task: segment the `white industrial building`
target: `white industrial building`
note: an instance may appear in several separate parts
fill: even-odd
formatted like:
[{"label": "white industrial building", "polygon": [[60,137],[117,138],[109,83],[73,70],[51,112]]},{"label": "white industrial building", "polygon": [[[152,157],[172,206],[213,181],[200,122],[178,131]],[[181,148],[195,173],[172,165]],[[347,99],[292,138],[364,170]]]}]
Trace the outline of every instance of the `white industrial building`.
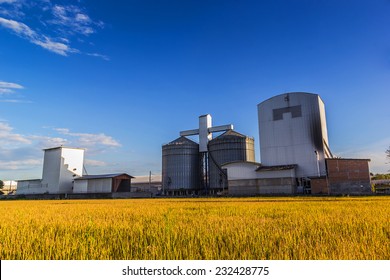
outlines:
[{"label": "white industrial building", "polygon": [[44,149],[44,158],[42,179],[26,180],[19,180],[17,186],[16,194],[57,194],[61,193],[65,194],[73,192],[73,182],[75,178],[83,175],[84,149],[65,147],[59,147]]},{"label": "white industrial building", "polygon": [[115,174],[87,175],[83,175],[84,165],[84,149],[60,146],[54,148],[44,149],[44,157],[42,179],[24,180],[18,180],[17,185],[16,195],[43,194],[89,194],[104,193],[131,192],[131,180],[133,177],[125,173]]}]

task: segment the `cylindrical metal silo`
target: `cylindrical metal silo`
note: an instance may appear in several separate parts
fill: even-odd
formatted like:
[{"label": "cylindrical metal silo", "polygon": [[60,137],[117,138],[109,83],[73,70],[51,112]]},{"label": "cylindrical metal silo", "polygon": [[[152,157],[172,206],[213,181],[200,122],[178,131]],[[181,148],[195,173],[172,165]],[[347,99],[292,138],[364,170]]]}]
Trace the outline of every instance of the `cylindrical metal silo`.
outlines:
[{"label": "cylindrical metal silo", "polygon": [[226,176],[221,168],[221,165],[231,162],[238,161],[248,161],[255,162],[254,143],[254,139],[250,137],[243,135],[232,130],[230,130],[214,139],[209,142],[209,169],[210,185],[210,189],[224,189],[227,187]]},{"label": "cylindrical metal silo", "polygon": [[162,146],[162,185],[164,193],[172,195],[189,194],[199,189],[199,145],[193,141],[183,136],[167,144]]}]

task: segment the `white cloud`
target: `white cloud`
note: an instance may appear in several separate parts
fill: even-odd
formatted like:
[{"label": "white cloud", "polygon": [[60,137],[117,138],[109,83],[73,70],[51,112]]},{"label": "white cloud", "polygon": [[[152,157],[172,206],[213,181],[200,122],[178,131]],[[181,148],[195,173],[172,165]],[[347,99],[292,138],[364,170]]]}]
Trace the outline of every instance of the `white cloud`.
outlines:
[{"label": "white cloud", "polygon": [[13,3],[19,1],[17,0],[0,0],[0,4],[5,3]]},{"label": "white cloud", "polygon": [[89,18],[90,17],[84,14],[79,13],[77,14],[76,15],[75,20],[78,22],[82,22],[87,23],[91,22],[91,19]]},{"label": "white cloud", "polygon": [[6,88],[19,89],[23,89],[24,87],[18,84],[14,83],[0,81],[0,88]]},{"label": "white cloud", "polygon": [[107,166],[107,163],[106,163],[102,161],[96,160],[86,159],[85,162],[86,165],[93,167],[102,167]]},{"label": "white cloud", "polygon": [[6,146],[18,144],[22,143],[23,144],[29,144],[32,142],[28,138],[20,134],[13,133],[13,128],[8,125],[8,124],[4,122],[0,122],[0,143],[2,147]]},{"label": "white cloud", "polygon": [[0,102],[3,103],[33,103],[33,102],[28,100],[12,99],[0,99]]},{"label": "white cloud", "polygon": [[16,33],[17,34],[21,36],[31,37],[35,36],[35,32],[29,27],[25,24],[14,20],[7,19],[0,17],[0,25],[1,25],[6,28],[10,29]]},{"label": "white cloud", "polygon": [[37,39],[31,40],[31,42],[57,54],[61,55],[66,56],[71,53],[78,53],[80,52],[76,49],[72,48],[68,45],[64,43],[58,42],[53,41],[52,39],[46,36],[43,36],[39,39]]},{"label": "white cloud", "polygon": [[[97,32],[97,29],[104,27],[104,22],[92,20],[83,7],[76,5],[63,5],[55,4],[47,0],[31,1],[0,0],[0,4],[7,4],[0,7],[0,14],[6,17],[0,17],[0,26],[1,26],[13,32],[20,37],[51,52],[64,56],[75,53],[83,53],[70,45],[70,41],[69,37],[79,35],[88,36]],[[27,13],[29,16],[29,20],[33,19],[39,25],[28,25],[23,22]],[[40,12],[35,16],[31,11],[33,9]],[[104,55],[94,55],[98,57],[108,60]]]},{"label": "white cloud", "polygon": [[109,61],[110,59],[108,56],[96,53],[87,53],[88,56],[98,57],[103,59],[104,60]]},{"label": "white cloud", "polygon": [[95,134],[85,133],[78,133],[70,132],[70,130],[66,128],[56,128],[55,130],[61,134],[70,136],[78,138],[74,141],[79,144],[79,146],[88,148],[89,147],[100,146],[115,147],[119,147],[122,145],[117,141],[113,138],[113,137],[105,135],[104,133]]},{"label": "white cloud", "polygon": [[0,17],[0,25],[13,31],[20,37],[28,40],[32,43],[40,46],[50,51],[61,55],[66,56],[70,53],[74,53],[79,51],[72,48],[68,45],[64,43],[54,41],[54,40],[44,35],[37,33],[24,23],[13,20],[7,19]]},{"label": "white cloud", "polygon": [[[42,149],[57,147],[62,145],[67,146],[85,148],[88,150],[88,156],[102,154],[109,148],[122,146],[114,138],[103,133],[96,134],[86,133],[74,133],[66,128],[53,129],[60,135],[51,136],[35,134],[31,135],[15,133],[14,128],[9,125],[7,121],[2,120],[0,123],[0,175],[9,176],[10,172],[1,172],[9,170],[16,171],[11,174],[16,174],[19,169],[27,172],[17,176],[23,177],[29,172],[36,172],[42,164]],[[94,159],[88,159],[84,162],[91,167],[104,167],[109,165],[103,161]],[[68,137],[60,137],[65,134]]]},{"label": "white cloud", "polygon": [[386,157],[385,151],[389,148],[390,144],[390,138],[386,138],[380,139],[364,147],[357,149],[337,152],[336,156],[340,156],[346,158],[358,158],[369,159],[371,160],[369,165],[371,173],[386,173],[390,172],[390,165],[389,161]]},{"label": "white cloud", "polygon": [[5,89],[0,87],[0,95],[3,94],[7,94],[15,92],[14,91],[10,89]]},{"label": "white cloud", "polygon": [[41,160],[33,159],[21,159],[23,160],[5,161],[0,160],[0,169],[5,170],[20,170],[29,169],[42,165],[42,161]]},{"label": "white cloud", "polygon": [[71,34],[80,34],[86,36],[91,34],[96,33],[96,28],[101,28],[105,25],[100,21],[96,22],[92,20],[82,8],[78,6],[72,5],[54,5],[52,8],[52,14],[54,18],[48,22],[52,24],[62,27],[61,28],[65,27],[65,29],[62,29],[64,33]]},{"label": "white cloud", "polygon": [[[12,83],[8,82],[0,81],[0,96],[3,95],[7,94],[11,94],[15,93],[15,90],[19,89],[23,89],[23,86],[19,85],[20,84]],[[5,102],[1,100],[0,100],[0,102]]]},{"label": "white cloud", "polygon": [[57,147],[63,145],[68,145],[69,143],[69,141],[67,139],[59,137],[51,137],[38,135],[35,135],[28,137],[36,142],[36,146],[42,149],[53,147]]}]

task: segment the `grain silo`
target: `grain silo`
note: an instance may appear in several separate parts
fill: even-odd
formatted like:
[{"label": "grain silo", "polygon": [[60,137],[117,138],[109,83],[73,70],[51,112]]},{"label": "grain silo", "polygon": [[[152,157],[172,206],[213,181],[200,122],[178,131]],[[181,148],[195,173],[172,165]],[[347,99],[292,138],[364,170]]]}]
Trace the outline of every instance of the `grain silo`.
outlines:
[{"label": "grain silo", "polygon": [[222,190],[227,188],[226,172],[221,167],[221,165],[232,162],[239,161],[248,161],[252,162],[255,160],[254,145],[254,139],[250,137],[241,134],[232,130],[228,130],[228,131],[210,141],[208,145],[209,157],[210,189],[211,193]]},{"label": "grain silo", "polygon": [[303,179],[309,177],[317,177],[326,175],[326,168],[325,159],[333,157],[329,148],[325,112],[325,107],[323,102],[319,95],[310,93],[300,92],[292,92],[278,95],[258,104],[258,111],[260,142],[261,163],[265,166],[278,166],[292,164],[297,164],[296,176]]},{"label": "grain silo", "polygon": [[186,195],[194,193],[198,191],[200,183],[199,182],[199,145],[193,141],[183,136],[167,144],[162,146],[162,184],[163,192],[168,195]]}]

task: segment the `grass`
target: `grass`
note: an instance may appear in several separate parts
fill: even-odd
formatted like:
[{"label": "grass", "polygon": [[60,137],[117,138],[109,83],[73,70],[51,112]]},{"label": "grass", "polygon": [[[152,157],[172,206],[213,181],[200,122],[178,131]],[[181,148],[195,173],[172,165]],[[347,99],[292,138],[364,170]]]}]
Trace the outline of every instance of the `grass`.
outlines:
[{"label": "grass", "polygon": [[304,197],[281,198],[153,199],[113,200],[62,200],[40,201],[0,201],[2,216],[0,226],[0,259],[30,260],[35,259],[53,260],[83,259],[106,260],[110,259],[179,260],[218,259],[225,260],[276,259],[285,260],[298,259],[302,260],[335,259],[367,260],[390,259],[390,197],[328,197],[324,198]]}]

